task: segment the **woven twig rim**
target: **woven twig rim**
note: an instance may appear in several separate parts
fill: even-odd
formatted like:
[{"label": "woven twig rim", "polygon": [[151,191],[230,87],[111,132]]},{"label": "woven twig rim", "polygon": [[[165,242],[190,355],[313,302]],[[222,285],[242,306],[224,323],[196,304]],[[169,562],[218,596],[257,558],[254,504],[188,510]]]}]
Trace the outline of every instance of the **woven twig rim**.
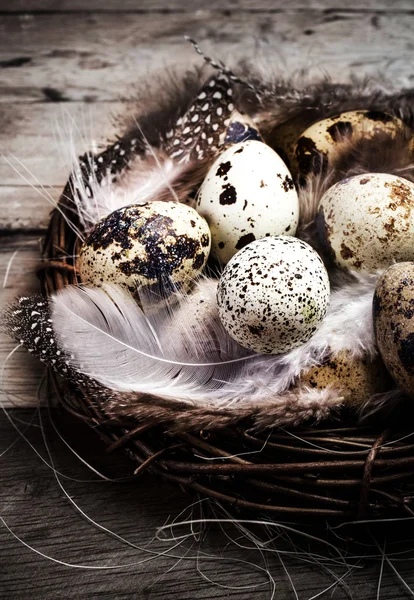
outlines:
[{"label": "woven twig rim", "polygon": [[[359,518],[410,516],[414,514],[409,505],[413,495],[414,444],[409,436],[404,439],[404,432],[340,425],[325,427],[295,429],[292,433],[279,429],[269,435],[253,433],[247,414],[245,421],[214,432],[199,430],[189,433],[167,433],[150,420],[143,422],[129,418],[108,418],[104,401],[93,400],[82,390],[63,382],[51,373],[61,403],[68,411],[94,428],[107,445],[107,452],[125,451],[134,462],[133,473],[136,477],[148,471],[184,488],[241,510],[245,509],[297,519],[316,517],[345,520]],[[76,239],[65,218],[67,199],[62,199],[58,210],[53,210],[43,249],[43,260],[38,273],[43,293],[47,295],[77,281],[76,270],[72,260]]]}]

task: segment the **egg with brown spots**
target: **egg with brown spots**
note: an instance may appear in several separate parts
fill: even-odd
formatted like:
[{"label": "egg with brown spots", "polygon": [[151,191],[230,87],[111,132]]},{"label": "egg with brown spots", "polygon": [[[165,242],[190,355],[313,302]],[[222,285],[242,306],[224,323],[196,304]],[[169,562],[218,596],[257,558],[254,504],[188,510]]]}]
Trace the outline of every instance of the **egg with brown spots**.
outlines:
[{"label": "egg with brown spots", "polygon": [[342,396],[345,404],[357,408],[374,394],[383,392],[391,388],[390,378],[380,357],[375,358],[371,360],[367,357],[353,357],[349,351],[343,351],[326,359],[322,364],[314,366],[301,375],[297,383],[304,384],[312,388],[323,389],[330,385],[334,387]]},{"label": "egg with brown spots", "polygon": [[276,235],[295,235],[299,217],[299,205],[298,196],[291,176],[284,162],[268,145],[256,140],[249,140],[231,146],[217,158],[207,175],[199,191],[196,207],[199,213],[205,217],[210,227],[212,238],[212,254],[219,262],[226,264],[235,253],[254,240]]},{"label": "egg with brown spots", "polygon": [[398,385],[413,398],[414,396],[414,262],[402,262],[391,266],[383,273],[378,282],[373,299],[373,310],[374,328],[378,347],[384,362],[389,372]]},{"label": "egg with brown spots", "polygon": [[338,266],[350,269],[372,272],[387,267],[394,262],[414,259],[414,183],[394,175],[379,173],[368,173],[343,180],[333,186],[323,195],[318,208],[316,223],[320,240]]},{"label": "egg with brown spots", "polygon": [[320,257],[309,245],[299,239],[288,236],[276,236],[255,241],[244,248],[233,257],[226,266],[219,281],[217,293],[217,299],[220,319],[230,336],[244,347],[263,354],[279,354],[301,345],[310,339],[321,323],[325,315],[329,303],[330,289],[328,274]]},{"label": "egg with brown spots", "polygon": [[134,292],[141,286],[161,286],[163,293],[170,293],[178,289],[184,291],[189,288],[193,279],[198,276],[205,266],[210,250],[210,233],[206,221],[193,209],[180,203],[155,201],[147,203],[127,206],[115,211],[101,220],[89,235],[81,247],[79,261],[79,269],[82,282],[86,282],[98,286],[102,283],[113,283],[125,286]]},{"label": "egg with brown spots", "polygon": [[361,139],[372,140],[376,139],[386,143],[386,138],[393,138],[407,129],[404,123],[396,117],[385,112],[370,110],[359,110],[345,112],[317,122],[313,124],[301,135],[296,144],[294,151],[295,160],[302,177],[312,174],[323,173],[341,157],[341,150]]},{"label": "egg with brown spots", "polygon": [[260,128],[266,136],[266,141],[280,156],[286,164],[295,179],[298,174],[298,167],[295,152],[297,142],[302,133],[315,119],[316,109],[308,109],[281,123],[274,125],[272,119],[266,119],[266,115],[260,123]]}]

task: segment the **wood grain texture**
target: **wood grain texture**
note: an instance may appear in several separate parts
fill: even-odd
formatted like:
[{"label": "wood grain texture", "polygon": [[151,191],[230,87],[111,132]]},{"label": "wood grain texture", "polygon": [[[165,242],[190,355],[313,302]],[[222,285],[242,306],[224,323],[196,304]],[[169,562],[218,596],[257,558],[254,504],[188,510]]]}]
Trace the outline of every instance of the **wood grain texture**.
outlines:
[{"label": "wood grain texture", "polygon": [[[0,146],[4,155],[0,160],[0,181],[2,186],[25,186],[32,183],[62,188],[66,181],[70,172],[72,155],[69,150],[74,149],[75,156],[87,150],[95,151],[105,146],[109,139],[114,137],[120,131],[114,115],[128,111],[127,106],[119,104],[98,104],[86,105],[82,103],[63,104],[55,103],[49,105],[43,104],[23,105],[19,104],[4,107],[0,114]],[[9,165],[10,160],[19,172]]]},{"label": "wood grain texture", "polygon": [[[196,556],[199,544],[195,543],[192,550],[187,542],[175,550],[174,555],[189,553],[181,561],[164,556],[149,560],[151,556],[128,546],[91,526],[75,509],[67,499],[51,471],[21,439],[1,459],[0,503],[3,518],[11,529],[27,543],[51,557],[75,565],[88,565],[91,569],[77,569],[53,563],[22,546],[4,526],[0,526],[0,591],[3,600],[26,600],[29,596],[41,600],[97,598],[160,600],[195,600],[219,598],[230,600],[270,600],[271,591],[263,572],[244,563],[230,562],[230,558],[254,562],[263,567],[263,561],[258,552],[236,548],[213,527],[207,537],[200,546],[201,550],[217,557],[213,562],[201,559],[199,566],[205,576],[227,587],[219,588],[206,581],[197,571]],[[61,482],[66,491],[84,512],[105,527],[142,547],[148,544],[149,551],[166,552],[172,543],[150,543],[157,527],[177,517],[194,499],[177,489],[146,475],[128,483],[115,483],[96,481],[96,476],[80,464],[60,440],[49,422],[46,410],[42,410],[42,423],[55,466],[64,476],[81,480],[76,482],[61,476]],[[131,466],[122,454],[108,456],[98,438],[83,425],[74,421],[64,413],[53,411],[52,417],[62,435],[74,449],[99,471],[112,478],[131,474]],[[287,554],[281,554],[300,599],[309,599],[330,585],[334,580],[315,565],[304,563]],[[371,600],[376,598],[381,561],[377,560],[361,562],[345,580],[350,588],[349,594],[343,589],[330,590],[336,600],[355,597]],[[277,557],[267,555],[268,567],[275,581],[277,600],[291,600],[295,598],[283,568]],[[407,597],[402,586],[389,569],[385,568],[380,598],[388,600],[402,600]],[[16,440],[17,434],[6,417],[0,414],[0,453]],[[38,421],[35,417],[33,425],[26,430],[27,439],[49,462]],[[11,410],[8,415],[22,429],[34,418],[33,410]],[[410,561],[401,560],[394,564],[410,586],[414,584],[414,575]],[[398,550],[392,533],[388,540],[389,551]],[[147,560],[143,565],[116,567],[142,561]],[[226,532],[234,539],[236,530],[229,528]],[[115,567],[110,570],[96,570],[103,565]],[[405,535],[409,536],[412,527],[408,523]],[[281,539],[278,547],[282,551],[286,548]],[[384,538],[376,531],[381,546]],[[341,568],[333,566],[335,572],[341,572]]]},{"label": "wood grain texture", "polygon": [[[233,64],[242,56],[256,56],[269,66],[271,55],[278,58],[271,68],[283,73],[303,70],[320,76],[327,71],[338,81],[348,81],[350,74],[387,74],[396,86],[410,85],[413,77],[411,62],[414,14],[377,15],[309,10],[300,11],[296,13],[246,15],[237,11],[229,17],[195,12],[159,14],[147,13],[144,5],[142,14],[64,14],[0,15],[0,25],[4,34],[0,46],[0,103],[0,146],[6,156],[15,155],[33,175],[29,181],[56,187],[50,192],[55,200],[66,181],[70,168],[66,147],[69,139],[74,139],[77,153],[102,144],[117,131],[114,114],[140,111],[138,105],[119,100],[130,99],[149,77],[149,73],[160,73],[169,65],[177,65],[179,70],[200,60],[183,40],[183,32],[191,32],[210,51]],[[44,229],[51,208],[38,187],[34,191],[4,160],[0,160],[0,201],[7,201],[7,211],[0,213],[0,229]],[[18,170],[27,177],[22,166]]]},{"label": "wood grain texture", "polygon": [[186,32],[198,40],[206,52],[225,60],[231,67],[241,58],[251,58],[265,65],[265,69],[285,75],[302,70],[311,75],[331,74],[337,81],[347,81],[351,73],[362,75],[387,75],[394,84],[404,86],[411,82],[412,35],[414,14],[395,13],[374,15],[369,13],[341,12],[325,12],[318,10],[302,10],[280,14],[245,13],[237,11],[228,16],[200,11],[162,14],[155,13],[129,14],[122,13],[52,14],[33,14],[23,19],[20,15],[0,15],[0,25],[4,41],[0,48],[0,95],[2,102],[53,101],[117,101],[130,95],[132,86],[172,65],[188,66],[202,61],[182,38]]},{"label": "wood grain texture", "polygon": [[194,0],[190,3],[176,0],[89,0],[87,5],[81,0],[15,0],[11,2],[4,2],[0,10],[7,13],[40,12],[118,12],[126,11],[139,13],[158,12],[175,12],[186,13],[198,10],[220,11],[275,12],[301,11],[310,8],[323,11],[328,11],[337,9],[361,12],[376,11],[396,12],[413,10],[412,0],[394,0],[392,3],[386,0],[365,0],[363,4],[356,0],[292,0],[287,4],[285,0],[212,0],[207,4],[202,0]]},{"label": "wood grain texture", "polygon": [[[13,301],[16,296],[39,292],[39,282],[36,276],[36,268],[39,263],[40,249],[40,236],[9,236],[5,235],[0,237],[0,306],[2,311],[7,304]],[[43,366],[24,349],[20,349],[6,361],[10,352],[16,347],[16,343],[10,339],[1,330],[0,335],[0,369],[4,369],[0,394],[0,400],[5,407],[15,405],[33,405],[37,403],[36,394],[37,388],[44,371]]]},{"label": "wood grain texture", "polygon": [[57,188],[48,188],[48,191],[52,197],[47,200],[44,196],[44,192],[39,185],[34,188],[28,185],[20,185],[14,186],[4,185],[0,185],[0,206],[8,209],[0,211],[0,229],[9,231],[18,230],[31,230],[46,229],[53,204],[57,202],[59,198],[61,187]]},{"label": "wood grain texture", "polygon": [[71,147],[75,156],[91,149],[96,150],[105,146],[120,131],[116,116],[128,113],[128,105],[117,103],[110,104],[102,103],[88,105],[77,102],[66,104],[57,103],[49,104],[34,104],[29,107],[23,104],[4,106],[0,113],[0,146],[4,155],[0,160],[0,206],[4,206],[8,209],[0,211],[0,230],[37,230],[46,228],[50,213],[57,201],[71,171],[71,156],[69,151]]}]

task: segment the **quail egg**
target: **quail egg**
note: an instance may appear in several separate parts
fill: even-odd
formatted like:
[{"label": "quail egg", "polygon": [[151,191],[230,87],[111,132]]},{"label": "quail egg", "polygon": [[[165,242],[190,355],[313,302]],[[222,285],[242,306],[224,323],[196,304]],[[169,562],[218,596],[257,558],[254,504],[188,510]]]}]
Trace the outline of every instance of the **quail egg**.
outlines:
[{"label": "quail egg", "polygon": [[402,262],[390,266],[380,278],[375,291],[373,302],[373,310],[374,328],[378,347],[384,362],[389,372],[398,385],[410,396],[414,398],[414,262]]},{"label": "quail egg", "polygon": [[309,245],[299,239],[288,236],[277,236],[256,240],[244,248],[231,259],[225,268],[219,281],[217,295],[219,316],[226,330],[241,345],[258,353],[271,354],[279,354],[301,345],[311,338],[324,317],[329,303],[330,289],[328,274],[320,257]]},{"label": "quail egg", "polygon": [[196,208],[201,215],[205,217],[210,227],[212,238],[212,256],[225,265],[236,252],[254,240],[275,235],[295,235],[299,217],[299,204],[298,197],[293,181],[287,168],[283,161],[268,145],[256,140],[249,140],[244,142],[232,145],[218,157],[208,173],[199,191]]},{"label": "quail egg", "polygon": [[180,203],[155,201],[126,207],[115,211],[101,220],[87,237],[80,250],[79,269],[82,281],[96,285],[109,282],[125,286],[134,292],[141,286],[156,286],[161,284],[164,293],[179,289],[184,291],[189,288],[193,279],[198,276],[204,267],[208,258],[210,247],[210,233],[206,221],[193,209]]},{"label": "quail egg", "polygon": [[355,357],[348,351],[342,351],[334,355],[332,355],[319,365],[313,366],[301,375],[298,382],[308,385],[312,388],[323,389],[329,385],[333,385],[343,396],[343,402],[356,408],[362,404],[374,394],[383,392],[390,388],[390,380],[382,360],[378,356],[372,360],[367,357]]},{"label": "quail egg", "polygon": [[313,173],[317,174],[326,170],[328,165],[335,162],[344,143],[354,142],[361,138],[372,139],[379,135],[383,136],[395,137],[398,132],[404,132],[406,128],[403,122],[398,118],[384,112],[369,110],[347,111],[340,114],[317,122],[312,125],[301,135],[296,144],[295,155],[299,170],[303,176]]},{"label": "quail egg", "polygon": [[371,272],[389,266],[392,262],[414,259],[414,183],[394,175],[378,173],[367,173],[343,180],[328,189],[321,199],[316,219],[316,223],[320,240],[338,266],[346,268]]}]

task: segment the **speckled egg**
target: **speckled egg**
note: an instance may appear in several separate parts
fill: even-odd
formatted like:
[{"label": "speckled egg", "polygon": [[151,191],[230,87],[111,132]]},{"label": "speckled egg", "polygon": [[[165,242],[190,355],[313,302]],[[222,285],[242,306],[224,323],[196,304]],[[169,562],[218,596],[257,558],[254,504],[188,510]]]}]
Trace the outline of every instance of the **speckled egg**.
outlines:
[{"label": "speckled egg", "polygon": [[367,357],[356,358],[348,351],[343,351],[330,357],[321,364],[311,368],[301,375],[297,383],[308,385],[312,388],[323,389],[330,385],[334,386],[343,396],[343,401],[349,406],[358,407],[374,394],[383,392],[391,388],[390,379],[380,356],[371,360]]},{"label": "speckled egg", "polygon": [[258,353],[277,354],[285,352],[306,342],[318,328],[325,315],[329,303],[330,289],[328,275],[320,257],[309,245],[299,239],[288,236],[279,236],[260,239],[250,244],[234,256],[225,267],[219,282],[217,296],[220,319],[230,335],[243,346]]},{"label": "speckled egg", "polygon": [[383,273],[378,282],[373,301],[373,310],[374,328],[378,347],[384,362],[389,372],[398,385],[414,398],[414,262],[402,262],[391,266]]},{"label": "speckled egg", "polygon": [[82,281],[97,285],[103,282],[127,286],[133,292],[140,286],[162,285],[164,291],[177,289],[186,290],[194,279],[202,270],[206,263],[210,248],[210,233],[206,221],[193,209],[180,203],[155,201],[148,203],[128,206],[117,210],[101,220],[87,238],[81,248],[79,260],[79,269]]},{"label": "speckled egg", "polygon": [[332,186],[321,199],[316,219],[317,229],[321,241],[337,265],[346,268],[372,272],[388,266],[393,262],[414,259],[414,184],[407,180],[390,174],[368,173],[346,179]]},{"label": "speckled egg", "polygon": [[266,119],[266,114],[259,123],[260,128],[263,132],[267,142],[279,155],[285,163],[294,178],[296,178],[298,173],[298,167],[295,152],[297,142],[303,131],[305,131],[317,117],[317,110],[309,108],[305,111],[303,111],[293,117],[275,125],[273,119]]},{"label": "speckled egg", "polygon": [[294,152],[298,167],[302,175],[315,174],[325,171],[330,163],[334,163],[344,143],[355,142],[361,138],[370,139],[378,136],[394,138],[398,132],[403,132],[406,128],[401,120],[389,114],[383,112],[370,110],[359,110],[346,112],[317,122],[310,126],[298,139]]},{"label": "speckled egg", "polygon": [[232,145],[218,157],[206,177],[199,191],[196,207],[199,213],[205,217],[210,227],[212,238],[212,256],[225,265],[235,253],[254,240],[275,235],[295,235],[299,217],[299,205],[297,193],[288,169],[279,156],[268,145],[256,140],[250,140],[242,143]]}]

